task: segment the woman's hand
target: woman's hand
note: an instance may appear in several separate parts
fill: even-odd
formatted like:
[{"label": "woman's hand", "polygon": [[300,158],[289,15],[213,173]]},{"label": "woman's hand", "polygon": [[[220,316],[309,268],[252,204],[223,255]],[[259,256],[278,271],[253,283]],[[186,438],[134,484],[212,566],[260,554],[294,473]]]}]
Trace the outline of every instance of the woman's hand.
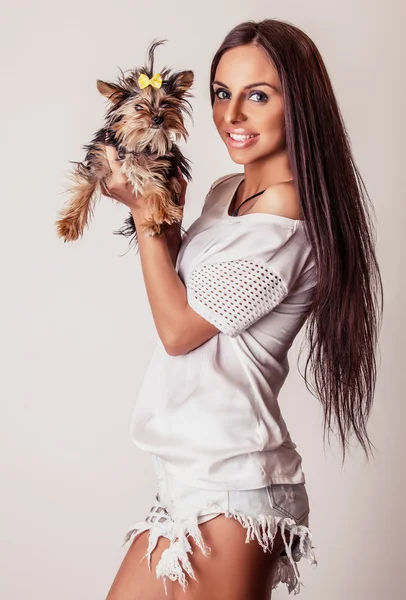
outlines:
[{"label": "woman's hand", "polygon": [[[143,211],[147,205],[142,196],[134,194],[132,186],[124,174],[120,172],[120,160],[114,146],[106,145],[106,153],[110,168],[112,173],[105,182],[105,184],[101,183],[101,187],[103,195],[110,197],[126,205],[132,211]],[[178,201],[178,206],[184,206],[187,185],[187,181],[183,176],[179,167],[177,167],[178,173],[178,179],[181,185],[181,191]],[[170,227],[175,226],[179,227],[179,224],[175,223]]]},{"label": "woman's hand", "polygon": [[146,203],[141,195],[134,194],[133,188],[124,174],[120,172],[120,160],[114,146],[106,145],[106,153],[110,168],[112,173],[101,187],[103,195],[110,197],[126,205],[133,213],[138,212],[143,212],[146,207]]},{"label": "woman's hand", "polygon": [[[142,195],[135,195],[132,188],[125,175],[120,172],[120,160],[114,146],[106,145],[106,152],[110,167],[112,173],[105,182],[105,184],[101,183],[101,188],[103,195],[110,197],[126,205],[131,211],[137,229],[144,219],[147,211],[147,204]],[[167,227],[163,232],[174,267],[175,265],[178,252],[182,240],[181,235],[181,223],[175,222]],[[178,206],[184,206],[187,186],[187,182],[178,166],[178,179],[181,185],[181,190],[178,200]]]}]

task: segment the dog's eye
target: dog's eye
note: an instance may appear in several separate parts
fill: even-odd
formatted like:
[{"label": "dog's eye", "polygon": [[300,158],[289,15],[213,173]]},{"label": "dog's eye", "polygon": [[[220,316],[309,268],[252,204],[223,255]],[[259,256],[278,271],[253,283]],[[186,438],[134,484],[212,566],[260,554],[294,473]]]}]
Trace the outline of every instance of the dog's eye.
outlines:
[{"label": "dog's eye", "polygon": [[143,107],[141,105],[137,104],[135,106],[135,110],[140,111],[138,110],[142,110]]},{"label": "dog's eye", "polygon": [[170,108],[171,106],[172,105],[168,102],[164,102],[160,104],[161,108]]}]

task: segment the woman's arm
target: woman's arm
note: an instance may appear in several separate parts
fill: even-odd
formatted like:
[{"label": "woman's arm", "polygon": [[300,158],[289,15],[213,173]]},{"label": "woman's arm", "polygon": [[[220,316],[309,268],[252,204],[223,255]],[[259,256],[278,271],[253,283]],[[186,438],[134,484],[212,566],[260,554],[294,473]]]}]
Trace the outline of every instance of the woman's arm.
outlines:
[{"label": "woman's arm", "polygon": [[[137,231],[137,238],[146,290],[158,334],[167,352],[172,355],[184,354],[199,346],[219,332],[217,328],[207,321],[188,305],[186,288],[175,270],[176,259],[181,239],[179,225],[174,224],[169,231],[160,236],[148,236],[142,233],[142,224],[145,220],[148,209],[142,197],[135,196],[125,176],[120,171],[120,166],[115,148],[111,146],[105,146],[112,173],[103,192],[106,195],[125,204],[131,211]],[[185,192],[187,182],[181,178],[182,187]],[[179,201],[179,205],[184,201],[184,197]]]},{"label": "woman's arm", "polygon": [[165,235],[148,237],[141,233],[141,224],[144,220],[143,211],[138,209],[131,209],[138,234],[137,235],[138,245],[146,290],[156,328],[162,342],[169,354],[173,351],[177,343],[179,329],[182,322],[187,304],[186,288],[174,268],[175,252],[170,253]]},{"label": "woman's arm", "polygon": [[176,261],[182,239],[181,234],[181,225],[178,223],[174,223],[168,227],[164,232],[164,234],[168,247],[168,248],[174,268],[176,265]]}]

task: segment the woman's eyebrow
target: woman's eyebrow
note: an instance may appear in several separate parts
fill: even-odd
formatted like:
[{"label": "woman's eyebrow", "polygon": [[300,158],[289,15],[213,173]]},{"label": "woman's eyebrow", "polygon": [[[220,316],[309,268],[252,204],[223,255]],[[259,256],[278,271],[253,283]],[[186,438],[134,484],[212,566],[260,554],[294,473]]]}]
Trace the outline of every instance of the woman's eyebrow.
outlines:
[{"label": "woman's eyebrow", "polygon": [[[275,86],[267,82],[260,82],[256,83],[250,84],[246,86],[245,85],[243,89],[249,89],[254,87],[266,85],[272,88],[276,91],[278,91],[278,88]],[[228,89],[230,88],[225,84],[219,81],[214,81],[212,85],[217,84]]]}]

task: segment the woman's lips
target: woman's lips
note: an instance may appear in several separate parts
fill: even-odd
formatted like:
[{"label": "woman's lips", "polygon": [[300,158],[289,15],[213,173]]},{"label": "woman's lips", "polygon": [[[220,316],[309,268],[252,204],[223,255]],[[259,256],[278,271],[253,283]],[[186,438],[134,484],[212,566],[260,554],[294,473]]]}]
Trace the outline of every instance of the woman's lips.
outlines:
[{"label": "woman's lips", "polygon": [[229,133],[226,133],[227,137],[227,145],[231,146],[231,147],[240,149],[248,147],[254,144],[257,140],[259,136],[259,134],[257,134],[253,137],[241,141],[232,139]]}]

